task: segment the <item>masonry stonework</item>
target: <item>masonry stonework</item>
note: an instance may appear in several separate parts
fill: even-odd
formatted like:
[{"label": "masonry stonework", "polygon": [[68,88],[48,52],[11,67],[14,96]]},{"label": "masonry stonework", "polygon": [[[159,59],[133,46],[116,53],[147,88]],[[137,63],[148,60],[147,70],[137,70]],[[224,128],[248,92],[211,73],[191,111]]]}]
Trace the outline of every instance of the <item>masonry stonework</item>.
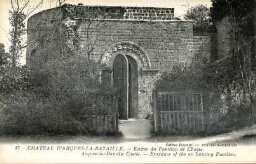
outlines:
[{"label": "masonry stonework", "polygon": [[[187,21],[173,20],[174,16],[174,8],[132,7],[115,7],[71,5],[64,5],[64,6],[40,12],[31,17],[28,21],[28,38],[29,42],[27,50],[27,65],[32,68],[46,62],[50,58],[58,58],[57,54],[61,51],[57,45],[60,40],[67,44],[68,53],[73,53],[77,55],[86,55],[90,54],[90,59],[99,63],[102,67],[102,81],[113,81],[113,63],[117,55],[120,54],[133,58],[136,62],[138,66],[138,91],[138,113],[137,118],[147,118],[152,112],[152,93],[156,80],[160,78],[161,73],[165,71],[169,71],[176,65],[184,65],[189,64],[194,55],[202,50],[206,56],[210,56],[210,36],[193,36],[193,25],[192,21]],[[35,56],[40,56],[40,58],[35,58]]]}]

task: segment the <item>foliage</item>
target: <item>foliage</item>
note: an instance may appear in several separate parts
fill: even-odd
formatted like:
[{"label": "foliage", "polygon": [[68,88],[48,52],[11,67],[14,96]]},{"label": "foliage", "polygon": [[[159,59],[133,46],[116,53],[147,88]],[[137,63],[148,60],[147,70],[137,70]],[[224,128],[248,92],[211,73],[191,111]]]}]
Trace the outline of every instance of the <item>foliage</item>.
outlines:
[{"label": "foliage", "polygon": [[[187,65],[174,66],[171,72],[165,72],[156,84],[156,89],[163,91],[199,91],[208,93],[210,102],[206,102],[210,104],[209,108],[213,109],[213,112],[217,114],[223,107],[228,113],[218,114],[219,119],[208,127],[204,133],[208,135],[211,134],[215,134],[219,132],[226,132],[252,124],[252,112],[253,106],[250,105],[255,101],[252,94],[255,94],[255,76],[253,66],[254,59],[250,57],[254,56],[254,52],[253,42],[248,38],[252,37],[240,32],[242,26],[238,26],[237,22],[234,27],[234,31],[230,34],[232,39],[232,43],[230,51],[230,55],[220,60],[211,62],[205,57],[206,55],[200,50],[194,57],[191,64]],[[223,125],[223,131],[219,130]],[[248,119],[245,122],[244,119]]]},{"label": "foliage", "polygon": [[16,90],[21,90],[19,91],[26,90],[29,85],[28,77],[29,73],[29,70],[24,66],[22,67],[10,68],[9,70],[0,75],[1,76],[0,83],[0,90],[2,93],[3,94],[10,93]]},{"label": "foliage", "polygon": [[225,93],[228,107],[228,113],[217,122],[209,127],[213,132],[220,131],[220,126],[223,131],[228,131],[251,124],[253,119],[252,114],[255,109],[255,98],[256,88],[255,71],[256,73],[255,65],[256,61],[255,54],[254,21],[254,13],[255,1],[253,0],[244,1],[240,0],[212,0],[212,6],[210,15],[214,23],[221,21],[225,16],[231,25],[229,29],[228,38],[230,38],[229,55],[221,59],[212,64],[211,69],[216,72],[213,81],[219,84],[216,86]]},{"label": "foliage", "polygon": [[[114,90],[107,86],[102,86],[99,80],[100,77],[98,64],[91,61],[89,62],[85,56],[73,56],[67,59],[59,60],[53,60],[49,61],[38,71],[34,71],[32,76],[33,78],[31,83],[36,85],[34,91],[38,93],[38,94],[43,93],[42,96],[46,97],[52,100],[54,100],[64,105],[65,109],[73,111],[73,113],[81,113],[86,114],[98,113],[94,110],[99,110],[103,108],[103,105],[97,109],[96,108],[97,104],[101,104],[100,98],[106,96],[113,95]],[[108,112],[108,110],[105,111]]]},{"label": "foliage", "polygon": [[16,67],[19,63],[19,60],[23,51],[23,50],[26,46],[26,44],[23,39],[23,38],[26,33],[26,31],[25,22],[29,15],[42,4],[43,0],[40,2],[34,7],[30,9],[28,6],[30,2],[30,0],[15,0],[17,1],[11,0],[11,8],[9,11],[9,21],[12,28],[10,32],[11,44],[10,51],[12,67]]},{"label": "foliage", "polygon": [[206,127],[206,129],[202,135],[213,135],[230,132],[244,127],[249,126],[253,124],[253,119],[251,114],[252,112],[252,108],[249,106],[242,104],[238,105],[236,105],[230,106],[225,115],[221,117],[216,121]]},{"label": "foliage", "polygon": [[206,7],[206,6],[199,4],[201,5],[198,5],[194,7],[189,8],[186,13],[184,17],[187,20],[193,20],[193,22],[194,26],[199,27],[203,29],[207,29],[206,30],[210,28],[211,23],[210,18],[210,12],[209,8]]},{"label": "foliage", "polygon": [[54,99],[65,102],[67,100],[72,96],[77,95],[79,98],[81,95],[85,96],[91,92],[96,92],[95,88],[99,87],[99,69],[96,63],[92,62],[88,62],[83,56],[73,56],[66,59],[58,60],[60,59],[54,59],[50,60],[43,64],[43,66],[38,69],[34,68],[32,71],[32,83],[36,85],[35,89],[40,86],[43,86],[44,92],[48,92],[49,97]]},{"label": "foliage", "polygon": [[0,115],[1,119],[0,126],[0,134],[10,134],[14,133],[18,134],[22,132],[27,133],[24,129],[24,124],[20,120],[29,121],[34,117],[28,117],[29,109],[27,111],[26,104],[28,101],[24,94],[28,92],[29,86],[29,76],[30,72],[25,66],[21,67],[17,66],[13,67],[12,62],[12,58],[9,53],[5,53],[3,45],[0,54],[1,52],[1,57],[2,61],[0,67]]},{"label": "foliage", "polygon": [[256,4],[254,0],[245,1],[239,0],[213,0],[211,11],[211,17],[214,22],[215,23],[221,20],[222,18],[227,17],[232,26],[228,34],[230,39],[230,45],[229,56],[228,56],[220,62],[219,61],[218,65],[227,65],[222,69],[218,69],[218,72],[223,75],[223,83],[228,90],[234,89],[241,94],[243,94],[243,101],[246,101],[246,96],[249,95],[251,102],[255,101],[253,97],[253,92],[255,92],[255,65],[256,61],[255,54],[255,49],[254,42],[255,44],[254,31],[254,8]]},{"label": "foliage", "polygon": [[[199,62],[193,61],[191,65],[185,67],[179,66],[175,66],[171,72],[166,72],[162,75],[161,79],[157,81],[156,85],[156,89],[162,91],[199,91],[205,94],[204,98],[206,106],[203,106],[209,115],[214,115],[217,119],[210,120],[211,124],[207,125],[204,131],[198,132],[202,135],[212,135],[227,132],[241,128],[247,126],[252,125],[253,121],[252,114],[252,108],[249,103],[242,103],[238,100],[235,104],[235,102],[231,100],[236,98],[234,97],[224,96],[224,98],[221,96],[225,95],[232,90],[238,89],[234,82],[232,77],[236,70],[229,69],[230,61],[226,61],[222,63],[213,64],[208,62],[207,59],[204,63],[201,59]],[[227,91],[227,88],[231,87],[232,86],[234,87]],[[192,134],[189,131],[188,134]]]},{"label": "foliage", "polygon": [[242,127],[251,125],[254,119],[252,115],[255,105],[255,94],[256,90],[255,75],[255,49],[254,45],[255,41],[253,31],[254,24],[253,17],[253,9],[256,2],[251,0],[247,2],[238,0],[213,0],[213,6],[211,9],[211,19],[216,23],[227,15],[231,24],[230,33],[228,33],[230,40],[230,47],[228,56],[225,57],[216,61],[210,62],[204,59],[203,51],[199,51],[194,58],[190,66],[175,66],[172,71],[164,73],[161,78],[157,83],[157,89],[166,91],[175,90],[181,91],[192,90],[207,91],[209,95],[210,113],[216,115],[217,119],[212,121],[211,123],[202,134],[209,135],[231,131]]},{"label": "foliage", "polygon": [[60,6],[65,3],[66,0],[58,0],[58,6]]},{"label": "foliage", "polygon": [[17,64],[22,52],[23,47],[22,44],[22,37],[26,32],[25,28],[25,24],[24,19],[25,21],[26,15],[22,12],[12,11],[10,10],[9,12],[10,16],[9,18],[11,26],[13,27],[11,31],[10,30],[11,39],[11,43],[10,52],[12,56],[12,62],[14,68]]},{"label": "foliage", "polygon": [[247,0],[246,2],[242,0],[212,0],[212,6],[210,9],[210,13],[211,17],[214,22],[219,21],[226,16],[230,16],[234,17],[238,19],[244,19],[242,18],[252,19],[253,17],[254,9],[255,5],[255,1],[253,0]]},{"label": "foliage", "polygon": [[3,44],[0,53],[1,57],[0,70],[0,90],[2,94],[5,94],[10,93],[16,90],[26,90],[28,85],[29,85],[28,80],[29,71],[25,66],[19,67],[13,67],[12,65],[11,58],[10,54],[5,52],[4,47],[4,45]]},{"label": "foliage", "polygon": [[10,58],[10,57],[9,53],[7,53],[5,52],[5,48],[4,44],[0,43],[0,62],[1,70],[0,71],[3,72],[4,72],[7,63],[8,65]]},{"label": "foliage", "polygon": [[[38,134],[42,133],[65,134],[69,133],[76,134],[85,134],[91,129],[81,120],[84,115],[114,114],[117,112],[112,110],[115,90],[110,87],[100,83],[99,67],[98,63],[91,61],[89,56],[98,38],[90,38],[87,40],[89,47],[87,54],[78,55],[76,44],[79,39],[76,34],[76,26],[72,26],[66,25],[55,31],[57,34],[53,35],[46,33],[40,33],[39,39],[44,39],[46,34],[52,40],[51,45],[55,49],[51,49],[46,45],[41,45],[40,49],[32,51],[31,70],[13,65],[11,61],[8,64],[8,71],[3,71],[5,79],[1,82],[2,86],[7,86],[5,94],[1,94],[0,104],[4,104],[0,108],[2,120],[0,122],[0,133],[13,135],[24,134]],[[56,22],[55,26],[59,26],[61,22]],[[11,70],[16,70],[17,75],[10,71]],[[9,78],[7,74],[14,75]],[[22,87],[18,87],[20,82]],[[72,34],[71,38],[67,37]],[[24,73],[20,70],[24,69]],[[38,40],[39,44],[42,41]]]},{"label": "foliage", "polygon": [[208,91],[215,90],[215,89],[212,82],[212,73],[208,66],[209,66],[210,62],[203,53],[199,53],[195,55],[190,64],[184,65],[175,65],[171,71],[172,72],[165,72],[161,75],[161,79],[157,81],[156,86],[157,90],[168,91],[184,91],[188,90],[201,91]]},{"label": "foliage", "polygon": [[[10,79],[4,81],[5,85],[13,89],[4,89],[9,91],[5,95],[1,95],[0,101],[3,105],[1,108],[3,120],[0,123],[1,134],[9,134],[13,135],[22,134],[37,134],[44,133],[65,134],[70,133],[75,134],[80,133],[84,134],[91,130],[89,128],[81,119],[85,114],[110,114],[117,111],[111,111],[113,106],[114,90],[109,86],[100,85],[99,70],[99,65],[91,60],[86,55],[82,56],[78,55],[76,49],[69,51],[69,42],[63,42],[63,37],[66,37],[68,31],[74,32],[76,27],[71,26],[66,29],[55,31],[59,33],[53,38],[54,50],[44,49],[42,46],[40,50],[34,52],[31,70],[24,69],[28,73],[24,73],[17,71],[18,78]],[[17,88],[18,84],[24,78],[24,89]],[[15,70],[19,70],[17,66],[9,65],[8,70],[13,67]],[[9,71],[2,71],[6,74],[15,75]],[[78,38],[65,38],[68,39],[80,39]],[[94,45],[94,39],[90,44]],[[48,55],[53,53],[56,55]],[[43,38],[43,36],[38,38]]]},{"label": "foliage", "polygon": [[[0,123],[0,133],[14,135],[24,134],[28,135],[35,134],[44,134],[48,133],[57,134],[86,134],[91,129],[80,119],[86,114],[113,114],[117,111],[112,111],[114,91],[111,87],[107,86],[101,85],[99,79],[99,69],[97,64],[91,61],[89,62],[86,57],[80,56],[74,56],[61,60],[53,59],[47,62],[39,69],[30,71],[27,77],[28,86],[24,87],[28,90],[20,90],[16,88],[2,96],[0,101],[4,104],[1,108],[1,114],[2,120]],[[10,86],[10,82],[5,83]]]},{"label": "foliage", "polygon": [[49,133],[56,134],[75,134],[79,133],[82,134],[86,134],[83,123],[76,120],[71,116],[66,111],[62,109],[60,104],[58,102],[39,98],[36,94],[29,93],[23,93],[17,92],[7,96],[10,98],[4,100],[5,107],[1,111],[1,115],[0,134],[11,135],[24,135],[45,134]]}]

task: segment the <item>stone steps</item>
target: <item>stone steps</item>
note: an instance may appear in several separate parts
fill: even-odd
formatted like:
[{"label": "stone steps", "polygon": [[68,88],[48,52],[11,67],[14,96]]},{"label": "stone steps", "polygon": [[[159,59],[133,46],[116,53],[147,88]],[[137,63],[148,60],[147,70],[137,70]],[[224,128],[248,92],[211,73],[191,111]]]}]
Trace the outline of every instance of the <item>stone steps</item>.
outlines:
[{"label": "stone steps", "polygon": [[119,120],[119,130],[122,134],[124,138],[132,139],[139,138],[147,138],[151,136],[152,126],[152,120],[144,119],[130,119],[126,120]]}]

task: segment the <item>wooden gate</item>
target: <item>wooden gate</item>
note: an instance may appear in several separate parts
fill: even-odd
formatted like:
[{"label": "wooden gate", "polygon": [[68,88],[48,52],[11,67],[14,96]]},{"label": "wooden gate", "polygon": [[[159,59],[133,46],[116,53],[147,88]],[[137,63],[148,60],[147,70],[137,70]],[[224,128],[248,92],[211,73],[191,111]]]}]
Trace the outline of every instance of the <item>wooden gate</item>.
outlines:
[{"label": "wooden gate", "polygon": [[198,92],[158,92],[154,91],[154,124],[156,132],[170,133],[181,134],[188,133],[192,133],[200,131],[204,129],[203,101],[202,93]]},{"label": "wooden gate", "polygon": [[105,94],[107,93],[101,94],[96,93],[91,93],[90,103],[90,105],[94,107],[89,108],[92,110],[87,109],[86,113],[82,115],[80,119],[85,125],[86,131],[90,134],[105,135],[112,134],[110,135],[117,134],[119,131],[118,127],[119,121],[118,117],[119,117],[117,106],[117,99],[115,95],[111,94]]}]

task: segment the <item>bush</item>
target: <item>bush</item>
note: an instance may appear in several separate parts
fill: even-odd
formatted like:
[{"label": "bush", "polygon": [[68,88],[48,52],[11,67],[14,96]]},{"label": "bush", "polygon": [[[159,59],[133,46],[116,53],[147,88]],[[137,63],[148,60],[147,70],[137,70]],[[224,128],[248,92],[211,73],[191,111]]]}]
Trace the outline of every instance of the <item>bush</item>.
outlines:
[{"label": "bush", "polygon": [[56,134],[85,134],[86,130],[83,127],[83,123],[76,120],[71,116],[66,111],[61,108],[62,105],[57,102],[52,101],[44,99],[44,100],[38,98],[37,95],[32,94],[22,95],[19,92],[15,95],[11,95],[5,103],[6,104],[4,108],[2,108],[1,115],[1,135],[26,135],[45,134],[49,133]]},{"label": "bush", "polygon": [[18,67],[14,68],[10,67],[6,67],[3,71],[1,67],[0,76],[0,88],[1,94],[6,94],[11,93],[16,91],[14,90],[26,90],[29,85],[28,77],[29,75],[29,69],[28,69],[24,66],[22,67]]},{"label": "bush", "polygon": [[[211,120],[204,120],[208,124],[205,131],[198,134],[207,135],[220,133],[227,132],[253,124],[252,111],[253,107],[252,106],[253,101],[246,100],[245,98],[240,98],[239,101],[235,102],[236,95],[243,93],[246,95],[250,95],[255,94],[255,81],[251,82],[251,92],[247,93],[246,89],[241,89],[245,84],[241,85],[242,78],[238,76],[236,71],[232,66],[232,60],[228,59],[223,61],[214,63],[210,63],[202,54],[199,53],[194,56],[190,65],[186,66],[175,66],[170,72],[166,72],[162,74],[161,79],[158,80],[156,84],[156,89],[159,91],[198,91],[204,94],[203,98],[204,104],[204,110],[206,114],[206,118]],[[216,117],[211,119],[211,116]],[[175,131],[172,132],[175,134]],[[245,87],[249,88],[248,86]]]},{"label": "bush", "polygon": [[[46,63],[39,69],[35,69],[31,71],[25,77],[22,73],[19,79],[24,79],[25,85],[24,89],[14,88],[1,97],[0,102],[1,111],[0,132],[3,135],[22,135],[45,134],[87,134],[90,130],[81,119],[85,114],[115,114],[116,111],[112,111],[115,90],[110,86],[105,86],[100,84],[99,77],[99,72],[97,63],[89,62],[84,58],[79,56],[74,57],[63,60],[52,60]],[[7,85],[11,86],[12,83],[7,82]]]},{"label": "bush", "polygon": [[207,127],[204,133],[207,135],[212,135],[229,132],[248,126],[253,125],[253,119],[251,114],[252,112],[252,108],[249,106],[241,105],[237,105],[239,106],[233,106],[228,109],[226,114],[224,116],[220,117],[218,121],[214,122]]}]

